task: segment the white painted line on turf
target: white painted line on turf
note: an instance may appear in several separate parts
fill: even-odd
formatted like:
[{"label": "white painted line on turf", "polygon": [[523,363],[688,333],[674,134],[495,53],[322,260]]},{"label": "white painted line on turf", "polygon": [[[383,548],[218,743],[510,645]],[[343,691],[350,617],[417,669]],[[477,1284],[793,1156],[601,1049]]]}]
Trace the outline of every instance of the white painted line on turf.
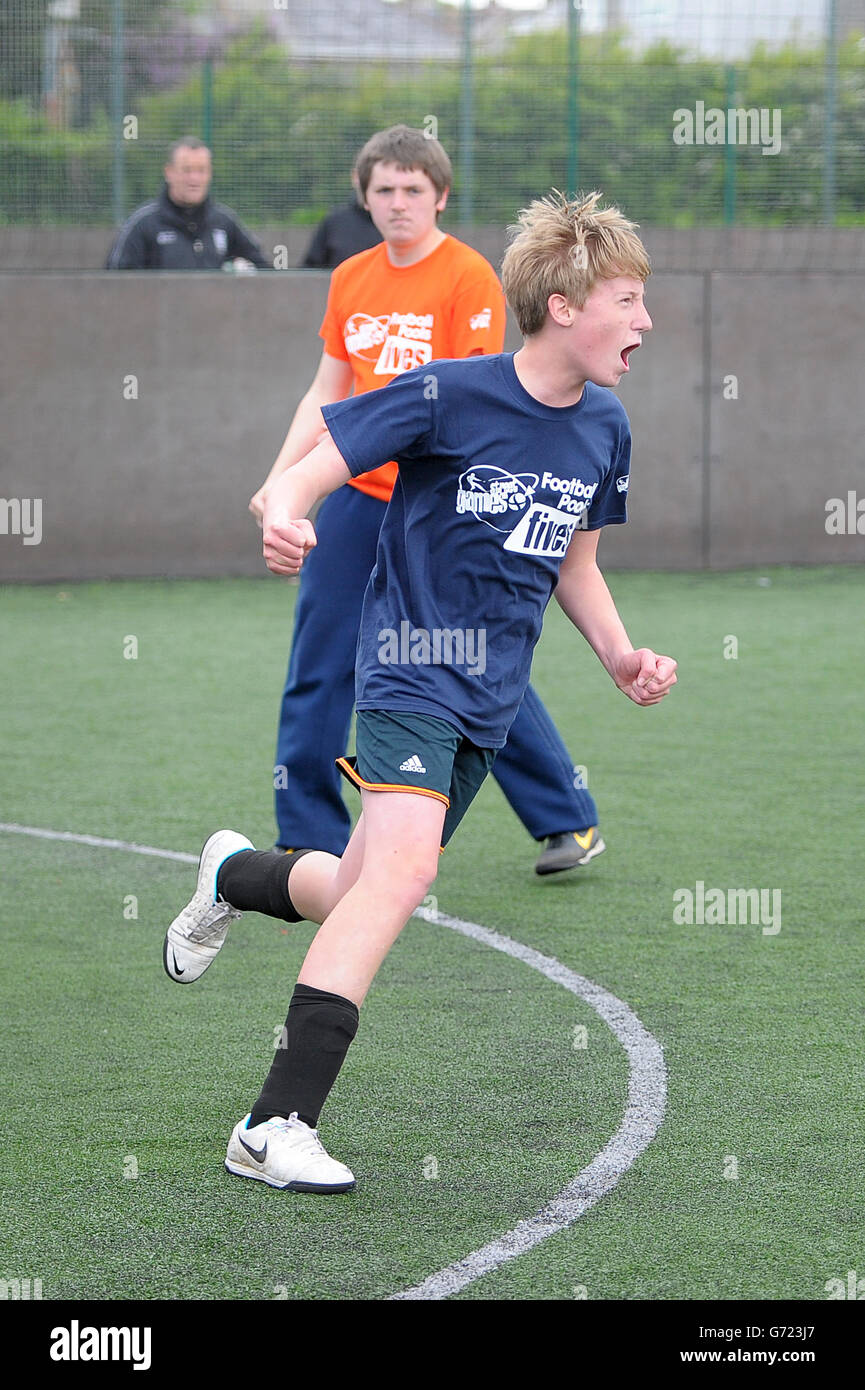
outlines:
[{"label": "white painted line on turf", "polygon": [[526,1219],[502,1236],[425,1279],[421,1284],[391,1296],[391,1300],[440,1300],[450,1296],[573,1223],[613,1187],[651,1142],[663,1119],[666,1101],[666,1070],[662,1048],[629,1007],[610,992],[570,970],[560,962],[495,931],[439,912],[434,921],[525,963],[587,1002],[611,1029],[624,1048],[630,1063],[628,1104],[619,1129],[593,1161],[538,1213]]},{"label": "white painted line on turf", "polygon": [[143,855],[197,864],[199,860],[199,856],[181,852],[170,851],[115,839],[57,831],[0,822],[0,832],[14,833],[52,840],[78,843],[90,846],[123,850]]},{"label": "white painted line on turf", "polygon": [[[662,1122],[666,1103],[666,1069],[661,1046],[622,1000],[554,959],[504,935],[476,924],[438,912],[433,921],[523,962],[589,1004],[616,1035],[629,1058],[629,1099],[620,1127],[601,1152],[570,1183],[535,1215],[522,1221],[509,1232],[425,1279],[420,1285],[390,1296],[391,1300],[441,1300],[452,1295],[570,1225],[612,1189],[650,1143]],[[0,831],[119,850],[188,863],[198,863],[198,856],[124,841],[0,822]],[[415,915],[429,922],[429,911],[419,910]]]}]

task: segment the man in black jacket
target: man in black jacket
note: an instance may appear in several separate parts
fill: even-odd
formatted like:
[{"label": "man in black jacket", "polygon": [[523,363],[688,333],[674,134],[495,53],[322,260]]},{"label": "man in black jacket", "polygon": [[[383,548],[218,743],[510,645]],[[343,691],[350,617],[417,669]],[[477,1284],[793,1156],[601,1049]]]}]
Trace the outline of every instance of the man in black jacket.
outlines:
[{"label": "man in black jacket", "polygon": [[106,269],[219,270],[228,262],[234,263],[236,269],[270,268],[259,243],[242,225],[228,208],[212,201],[208,195],[212,174],[211,154],[201,140],[187,135],[172,144],[164,171],[166,184],[159,198],[138,208],[119,230],[106,263]]},{"label": "man in black jacket", "polygon": [[351,200],[328,214],[316,228],[301,264],[302,268],[333,269],[351,256],[378,244],[383,239],[359,195],[359,182],[356,166],[352,171],[351,177],[355,192]]}]

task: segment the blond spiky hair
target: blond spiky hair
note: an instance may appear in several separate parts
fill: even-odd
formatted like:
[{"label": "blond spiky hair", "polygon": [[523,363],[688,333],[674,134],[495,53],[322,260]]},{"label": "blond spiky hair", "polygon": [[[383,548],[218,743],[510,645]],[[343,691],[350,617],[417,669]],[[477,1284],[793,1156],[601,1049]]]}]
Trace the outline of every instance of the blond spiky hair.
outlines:
[{"label": "blond spiky hair", "polygon": [[617,207],[597,208],[602,193],[579,194],[573,201],[554,188],[551,195],[534,201],[518,214],[518,224],[508,229],[512,238],[503,260],[502,279],[505,295],[525,337],[539,332],[546,321],[549,295],[562,294],[570,304],[581,308],[597,281],[623,275],[646,280],[651,272],[648,256],[637,234],[637,224],[626,219]]}]

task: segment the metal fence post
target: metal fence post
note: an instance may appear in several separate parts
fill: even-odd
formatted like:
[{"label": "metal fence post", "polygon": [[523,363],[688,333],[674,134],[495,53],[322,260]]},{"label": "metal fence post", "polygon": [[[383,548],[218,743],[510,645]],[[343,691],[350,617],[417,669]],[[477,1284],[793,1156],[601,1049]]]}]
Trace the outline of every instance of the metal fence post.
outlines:
[{"label": "metal fence post", "polygon": [[[736,186],[737,166],[737,149],[736,142],[730,139],[729,120],[728,114],[727,136],[725,144],[724,183],[724,201],[723,218],[725,226],[735,224],[737,190]],[[726,95],[728,112],[736,107],[736,68],[731,64],[726,66]]]},{"label": "metal fence post", "polygon": [[462,78],[460,96],[460,188],[459,205],[460,223],[465,226],[470,225],[474,219],[473,187],[474,183],[474,122],[473,99],[473,45],[471,0],[463,0],[462,55]]},{"label": "metal fence post", "polygon": [[835,139],[838,55],[837,50],[837,0],[826,0],[827,8],[825,102],[824,132],[823,199],[823,220],[826,225],[834,226],[836,218],[836,148]]},{"label": "metal fence post", "polygon": [[213,59],[208,57],[203,60],[202,69],[202,138],[206,146],[212,151],[213,117]]},{"label": "metal fence post", "polygon": [[119,225],[125,220],[126,212],[125,183],[125,144],[123,130],[125,95],[124,53],[125,47],[125,23],[124,0],[113,0],[112,22],[111,69],[111,102],[113,145],[113,213],[115,224]]},{"label": "metal fence post", "polygon": [[579,108],[580,19],[582,0],[568,0],[567,13],[568,19],[568,149],[566,186],[568,191],[568,196],[572,198],[576,196],[579,177],[579,143],[580,133]]}]

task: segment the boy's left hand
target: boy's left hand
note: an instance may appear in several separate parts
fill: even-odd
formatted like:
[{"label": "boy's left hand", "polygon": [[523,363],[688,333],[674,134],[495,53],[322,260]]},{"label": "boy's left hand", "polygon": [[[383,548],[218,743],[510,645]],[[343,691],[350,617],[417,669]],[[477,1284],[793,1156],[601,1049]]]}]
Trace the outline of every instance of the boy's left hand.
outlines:
[{"label": "boy's left hand", "polygon": [[656,704],[665,696],[677,681],[676,671],[678,663],[670,657],[658,655],[649,649],[637,649],[624,654],[618,659],[613,677],[618,688],[637,704],[643,706]]}]

